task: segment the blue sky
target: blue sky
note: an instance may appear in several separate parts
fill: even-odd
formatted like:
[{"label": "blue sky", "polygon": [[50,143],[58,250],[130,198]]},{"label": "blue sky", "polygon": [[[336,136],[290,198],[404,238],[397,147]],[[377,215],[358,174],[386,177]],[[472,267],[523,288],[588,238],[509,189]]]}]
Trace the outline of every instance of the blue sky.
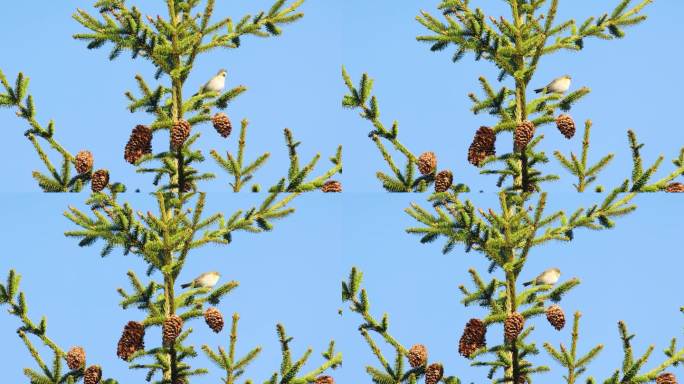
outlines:
[{"label": "blue sky", "polygon": [[[481,382],[485,373],[456,355],[462,325],[478,311],[461,307],[458,285],[467,281],[468,267],[486,268],[479,258],[458,249],[442,257],[439,244],[425,246],[402,231],[413,223],[402,211],[412,201],[423,201],[423,197],[380,194],[374,172],[384,167],[374,145],[365,137],[370,127],[354,113],[339,107],[345,89],[339,74],[342,63],[356,79],[365,71],[374,76],[384,122],[399,120],[402,141],[416,153],[431,149],[454,171],[457,181],[465,180],[475,189],[492,190],[492,181],[465,163],[465,154],[474,130],[491,119],[470,114],[467,93],[477,90],[479,75],[496,76],[491,65],[468,58],[452,65],[449,51],[435,54],[414,39],[425,31],[414,19],[420,9],[433,10],[438,1],[418,2],[308,0],[302,8],[307,16],[276,39],[247,39],[239,50],[217,52],[199,59],[188,87],[197,87],[219,68],[229,69],[229,85],[246,84],[250,90],[228,108],[234,123],[245,117],[251,121],[248,158],[268,150],[273,156],[256,180],[267,185],[286,173],[286,154],[281,131],[288,126],[303,143],[302,156],[331,155],[339,143],[345,146],[344,196],[308,195],[297,200],[298,213],[279,224],[273,233],[257,235],[240,234],[229,248],[210,247],[197,253],[184,274],[187,278],[210,268],[223,271],[225,278],[239,280],[242,284],[222,305],[223,313],[241,312],[241,352],[254,345],[264,345],[264,353],[249,373],[255,380],[263,380],[277,367],[279,355],[274,323],[283,322],[294,339],[297,352],[314,346],[314,363],[332,337],[346,358],[337,382],[368,382],[363,366],[374,360],[356,329],[359,318],[347,310],[340,318],[339,283],[354,264],[364,269],[374,313],[389,312],[393,333],[407,345],[420,341],[455,374],[467,381]],[[122,326],[136,313],[119,310],[116,288],[124,285],[126,270],[145,270],[141,260],[116,254],[101,260],[96,249],[81,249],[61,234],[71,226],[61,214],[68,205],[81,205],[84,196],[48,196],[22,192],[37,190],[29,171],[43,168],[22,133],[27,128],[7,110],[0,110],[3,134],[0,149],[11,160],[2,189],[0,233],[6,244],[0,257],[0,272],[14,267],[22,273],[32,316],[48,315],[50,333],[60,345],[85,344],[92,360],[103,363],[106,373],[126,383],[143,378],[115,358],[115,344]],[[604,233],[580,233],[573,245],[555,244],[538,249],[530,261],[527,278],[554,264],[584,282],[562,303],[567,312],[584,311],[581,351],[603,342],[607,348],[589,371],[602,379],[619,365],[621,356],[616,322],[623,318],[637,335],[638,352],[655,342],[654,364],[671,337],[682,337],[683,319],[676,300],[683,263],[676,250],[684,204],[674,196],[641,196],[639,212],[620,221],[617,229]],[[21,70],[31,77],[40,120],[56,119],[58,140],[74,152],[85,146],[95,153],[97,164],[111,169],[115,178],[145,189],[150,180],[123,162],[122,151],[131,128],[148,117],[126,112],[124,92],[135,87],[133,76],[138,73],[151,77],[151,65],[122,57],[113,63],[106,60],[107,50],[89,52],[70,36],[82,29],[69,17],[76,7],[90,9],[90,1],[12,3],[0,29],[3,53],[0,67],[11,79]],[[668,45],[680,35],[679,20],[684,2],[660,0],[648,9],[649,21],[628,31],[627,39],[610,42],[590,40],[581,54],[561,54],[544,60],[534,86],[563,73],[572,73],[576,87],[589,85],[594,91],[571,112],[577,121],[594,120],[594,157],[610,151],[619,155],[600,182],[610,187],[628,175],[630,161],[625,132],[630,127],[639,133],[647,160],[663,154],[672,159],[684,142],[684,133],[679,122],[682,52]],[[0,318],[0,342],[13,352],[3,363],[8,383],[24,381],[20,367],[33,365],[15,333],[16,320],[4,314]],[[614,2],[564,2],[558,16],[582,18],[608,11]],[[257,203],[259,196],[209,194],[210,209],[228,212]],[[572,181],[566,178],[555,186],[550,205],[569,210],[596,197],[565,194]],[[238,17],[271,5],[267,0],[219,2],[216,14]],[[236,147],[235,137],[221,142],[207,125],[201,148],[223,151]],[[566,153],[579,148],[580,138],[570,141],[551,133],[543,146]],[[570,337],[567,329],[558,334],[540,321],[535,339],[555,344]],[[195,325],[197,344],[226,345],[227,336],[213,336],[199,323]],[[152,208],[152,200],[144,195],[126,196],[139,209]],[[483,207],[495,206],[494,195],[487,193],[472,196]],[[221,176],[206,189],[225,192],[228,179]],[[502,2],[486,3],[490,15],[504,15]],[[217,371],[197,383],[216,382]],[[144,7],[153,15],[160,7],[155,3]],[[559,381],[561,372],[557,369],[546,378]]]}]

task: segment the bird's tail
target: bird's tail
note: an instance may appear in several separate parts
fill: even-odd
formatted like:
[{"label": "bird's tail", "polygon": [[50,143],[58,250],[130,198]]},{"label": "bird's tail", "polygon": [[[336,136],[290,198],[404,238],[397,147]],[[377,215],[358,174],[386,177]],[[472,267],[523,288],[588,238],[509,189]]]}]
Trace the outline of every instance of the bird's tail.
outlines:
[{"label": "bird's tail", "polygon": [[181,288],[187,288],[191,286],[193,284],[191,283],[185,283],[187,284],[183,284],[182,283]]},{"label": "bird's tail", "polygon": [[528,286],[532,285],[533,281],[530,281],[523,283],[523,286]]},{"label": "bird's tail", "polygon": [[544,92],[545,88],[539,88],[541,89],[536,89],[535,91],[536,93],[540,93]]}]

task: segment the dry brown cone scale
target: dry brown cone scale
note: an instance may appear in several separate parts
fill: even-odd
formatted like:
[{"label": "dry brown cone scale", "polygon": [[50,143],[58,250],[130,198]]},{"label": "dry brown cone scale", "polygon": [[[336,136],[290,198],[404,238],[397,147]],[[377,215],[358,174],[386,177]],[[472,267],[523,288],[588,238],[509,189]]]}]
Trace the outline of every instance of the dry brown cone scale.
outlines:
[{"label": "dry brown cone scale", "polygon": [[78,152],[75,158],[75,167],[77,171],[80,175],[84,174],[92,170],[94,162],[93,156],[91,152],[86,150]]},{"label": "dry brown cone scale", "polygon": [[165,319],[162,326],[162,331],[163,343],[165,346],[172,345],[180,334],[182,332],[183,322],[182,318],[176,315],[172,315]]},{"label": "dry brown cone scale", "polygon": [[575,134],[576,130],[576,126],[575,122],[572,117],[566,114],[561,114],[563,115],[558,116],[556,120],[556,124],[558,129],[567,139],[571,139]]},{"label": "dry brown cone scale", "polygon": [[231,134],[232,130],[232,124],[229,118],[226,114],[222,113],[217,113],[212,119],[212,123],[214,128],[223,138],[227,138]]},{"label": "dry brown cone scale", "polygon": [[518,337],[522,331],[524,327],[525,319],[520,313],[515,312],[510,314],[509,314],[504,322],[504,338],[506,342],[514,342]]},{"label": "dry brown cone scale", "polygon": [[417,344],[412,346],[409,350],[408,355],[408,359],[410,364],[412,368],[414,368],[426,365],[428,360],[428,355],[427,350],[425,346],[421,344]]},{"label": "dry brown cone scale", "polygon": [[546,309],[546,316],[549,323],[557,330],[561,330],[565,325],[566,320],[565,319],[565,315],[561,307],[557,305],[553,305]]},{"label": "dry brown cone scale", "polygon": [[109,171],[101,169],[94,172],[92,176],[91,183],[91,189],[94,193],[100,192],[106,188],[109,183]]},{"label": "dry brown cone scale", "polygon": [[342,192],[342,184],[338,181],[332,180],[328,180],[330,181],[325,182],[321,188],[321,191],[325,193],[338,193]]},{"label": "dry brown cone scale", "polygon": [[83,376],[84,380],[84,384],[99,384],[102,376],[102,372],[100,367],[98,366],[89,366],[85,371]]},{"label": "dry brown cone scale", "polygon": [[443,375],[443,366],[439,363],[434,363],[426,368],[425,373],[425,384],[436,384],[442,379]]},{"label": "dry brown cone scale", "polygon": [[534,137],[535,131],[535,125],[531,122],[527,120],[517,125],[514,134],[514,147],[515,151],[521,152],[525,150]]},{"label": "dry brown cone scale", "polygon": [[459,342],[459,353],[466,358],[470,358],[475,351],[485,346],[486,344],[486,328],[484,323],[478,319],[471,319],[466,325],[462,336]]},{"label": "dry brown cone scale", "polygon": [[174,123],[171,130],[171,145],[173,150],[179,150],[183,146],[190,135],[192,127],[191,127],[190,123],[185,120],[181,120]]},{"label": "dry brown cone scale", "polygon": [[142,323],[131,321],[125,326],[117,346],[117,356],[124,360],[128,361],[133,354],[140,350],[144,350],[144,341],[145,329]]},{"label": "dry brown cone scale", "polygon": [[425,152],[419,156],[417,164],[419,170],[422,175],[426,175],[434,173],[437,167],[437,160],[436,155],[432,152]]},{"label": "dry brown cone scale", "polygon": [[333,377],[329,376],[320,376],[315,380],[315,384],[334,384],[335,382]]},{"label": "dry brown cone scale", "polygon": [[153,136],[151,129],[149,127],[142,125],[138,125],[133,130],[124,150],[124,158],[129,164],[134,164],[144,155],[152,153],[152,148],[151,144]]},{"label": "dry brown cone scale", "polygon": [[85,352],[83,348],[79,346],[72,347],[67,353],[66,358],[67,366],[72,370],[80,369],[84,367],[86,359]]},{"label": "dry brown cone scale", "polygon": [[211,307],[206,310],[204,314],[204,319],[207,324],[215,333],[219,333],[222,329],[224,325],[224,319],[222,314],[217,308]]},{"label": "dry brown cone scale", "polygon": [[665,190],[668,193],[684,193],[684,184],[677,182],[668,185]]},{"label": "dry brown cone scale", "polygon": [[435,192],[439,193],[448,191],[451,186],[452,186],[453,182],[453,173],[449,170],[444,170],[440,172],[435,176]]},{"label": "dry brown cone scale", "polygon": [[496,134],[492,128],[481,126],[476,133],[472,143],[469,148],[468,153],[468,161],[472,164],[478,167],[481,165],[485,158],[496,155],[495,146]]},{"label": "dry brown cone scale", "polygon": [[677,384],[677,380],[675,375],[671,373],[663,373],[657,377],[656,380],[656,384]]}]

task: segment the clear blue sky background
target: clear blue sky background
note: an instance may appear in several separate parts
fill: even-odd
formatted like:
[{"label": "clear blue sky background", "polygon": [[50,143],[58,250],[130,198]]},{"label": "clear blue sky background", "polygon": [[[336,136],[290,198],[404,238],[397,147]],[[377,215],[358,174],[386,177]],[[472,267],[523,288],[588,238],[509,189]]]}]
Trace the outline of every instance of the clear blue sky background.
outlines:
[{"label": "clear blue sky background", "polygon": [[[437,2],[341,1],[310,0],[302,7],[307,17],[288,28],[280,39],[247,38],[239,50],[218,52],[200,59],[188,86],[194,89],[223,66],[229,70],[229,85],[246,84],[250,89],[228,109],[235,122],[247,117],[252,123],[248,145],[252,154],[269,150],[273,156],[256,180],[268,185],[287,171],[281,130],[289,126],[303,142],[302,155],[331,154],[339,143],[345,146],[345,191],[360,192],[337,197],[305,196],[296,203],[299,211],[269,234],[238,236],[230,248],[208,248],[198,253],[183,275],[189,277],[207,269],[220,269],[226,278],[239,280],[242,286],[221,305],[225,313],[241,312],[241,352],[258,343],[266,348],[249,376],[262,381],[277,367],[279,356],[274,328],[276,321],[286,324],[299,352],[309,345],[316,349],[314,362],[331,337],[345,354],[345,364],[337,376],[339,382],[368,382],[363,367],[373,359],[356,330],[359,318],[348,312],[339,318],[339,282],[354,264],[363,268],[375,313],[389,312],[393,333],[406,344],[425,342],[433,356],[466,381],[482,382],[483,371],[469,367],[457,354],[458,338],[465,320],[480,313],[460,306],[457,286],[467,281],[467,267],[486,268],[479,258],[457,249],[447,257],[439,254],[440,244],[423,246],[402,230],[413,223],[401,210],[421,197],[367,193],[380,190],[373,175],[384,166],[366,134],[371,128],[354,113],[339,108],[344,89],[339,72],[343,63],[356,79],[366,70],[375,78],[384,121],[400,120],[401,140],[415,152],[435,150],[442,165],[452,168],[458,181],[466,180],[473,188],[491,190],[492,181],[465,164],[465,152],[476,127],[492,122],[487,116],[472,116],[466,94],[478,89],[477,76],[495,77],[494,69],[469,57],[452,65],[449,52],[432,53],[414,38],[425,31],[414,19],[421,8],[433,9]],[[643,196],[640,211],[622,221],[614,232],[578,234],[575,245],[548,245],[531,258],[528,276],[553,264],[584,281],[563,304],[567,311],[584,311],[583,351],[601,341],[607,348],[590,372],[602,379],[619,364],[620,352],[615,323],[623,318],[638,335],[639,351],[654,342],[659,352],[673,336],[682,337],[683,316],[678,313],[677,291],[683,265],[675,248],[682,229],[679,215],[684,205],[677,197]],[[127,113],[123,93],[134,88],[134,73],[151,77],[152,69],[145,61],[106,61],[107,50],[91,52],[69,36],[82,29],[69,17],[76,7],[90,9],[90,2],[26,2],[12,3],[0,28],[2,48],[0,67],[11,79],[21,70],[30,76],[41,122],[54,117],[60,142],[73,151],[86,147],[95,153],[97,165],[110,168],[115,178],[144,189],[150,181],[122,161],[122,149],[134,124],[149,122],[146,115]],[[142,379],[115,358],[115,344],[124,323],[137,314],[118,310],[116,288],[124,285],[127,269],[144,270],[142,261],[116,253],[101,261],[95,249],[79,249],[61,234],[71,226],[61,215],[68,204],[80,205],[83,197],[9,193],[2,196],[0,232],[6,245],[0,259],[0,271],[16,268],[23,273],[32,316],[48,315],[50,333],[60,345],[85,344],[91,361],[102,362],[107,373],[124,383]],[[643,154],[651,160],[661,153],[672,159],[684,142],[684,133],[679,122],[682,53],[667,44],[681,34],[678,17],[684,10],[682,2],[660,0],[648,9],[649,21],[629,31],[626,40],[610,42],[590,40],[581,54],[562,54],[545,59],[538,73],[538,86],[563,73],[574,74],[575,87],[587,85],[594,90],[572,113],[577,120],[593,119],[595,155],[613,150],[619,156],[600,181],[610,187],[628,175],[629,157],[624,130],[632,127],[647,144]],[[6,170],[3,192],[36,191],[30,171],[42,167],[22,133],[27,128],[7,110],[0,111],[3,133],[0,149],[12,163]],[[32,365],[29,356],[13,332],[16,320],[0,315],[0,342],[12,353],[2,362],[7,382],[24,382],[20,367]],[[582,18],[609,10],[615,2],[564,2],[558,16]],[[257,196],[225,196],[210,195],[210,208],[227,212],[257,203]],[[269,0],[218,3],[217,15],[239,16],[269,6]],[[235,138],[222,142],[207,125],[201,148],[224,150],[236,148]],[[577,150],[580,138],[568,142],[550,129],[545,149]],[[558,335],[539,321],[536,340],[556,343],[569,337],[568,329]],[[596,196],[553,195],[552,206],[570,208]],[[214,337],[197,322],[195,340],[214,346],[227,343],[227,337]],[[126,197],[138,208],[152,207],[152,201],[143,195]],[[491,193],[473,196],[484,207],[495,206]],[[506,14],[501,3],[485,4],[493,16]],[[225,177],[209,184],[210,190],[225,191]],[[553,190],[567,190],[571,181],[566,178]],[[144,5],[150,14],[158,13],[156,2]],[[550,382],[560,380],[560,369],[547,376]],[[197,383],[216,382],[218,371]],[[606,278],[609,267],[618,270]]]}]

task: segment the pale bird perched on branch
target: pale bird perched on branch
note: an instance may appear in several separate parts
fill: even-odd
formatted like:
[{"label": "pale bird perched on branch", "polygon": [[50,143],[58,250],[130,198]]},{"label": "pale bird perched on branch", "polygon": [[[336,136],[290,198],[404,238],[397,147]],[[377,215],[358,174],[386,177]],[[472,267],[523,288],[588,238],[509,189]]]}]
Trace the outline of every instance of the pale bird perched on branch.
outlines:
[{"label": "pale bird perched on branch", "polygon": [[217,283],[220,277],[220,273],[214,271],[210,272],[207,272],[200,275],[191,282],[190,283],[182,284],[181,287],[184,288],[192,287],[193,288],[213,288]]},{"label": "pale bird perched on branch", "polygon": [[566,75],[555,79],[543,88],[537,89],[534,91],[537,93],[545,93],[543,94],[556,93],[561,94],[566,92],[570,88],[571,82],[571,77],[568,75]]},{"label": "pale bird perched on branch", "polygon": [[560,277],[561,273],[560,269],[556,268],[550,268],[543,272],[538,276],[534,280],[526,282],[522,285],[527,286],[534,284],[535,285],[551,285],[556,284]]},{"label": "pale bird perched on branch", "polygon": [[205,84],[201,87],[200,92],[221,92],[225,88],[225,84],[227,75],[227,71],[224,69],[222,69],[211,79]]}]

